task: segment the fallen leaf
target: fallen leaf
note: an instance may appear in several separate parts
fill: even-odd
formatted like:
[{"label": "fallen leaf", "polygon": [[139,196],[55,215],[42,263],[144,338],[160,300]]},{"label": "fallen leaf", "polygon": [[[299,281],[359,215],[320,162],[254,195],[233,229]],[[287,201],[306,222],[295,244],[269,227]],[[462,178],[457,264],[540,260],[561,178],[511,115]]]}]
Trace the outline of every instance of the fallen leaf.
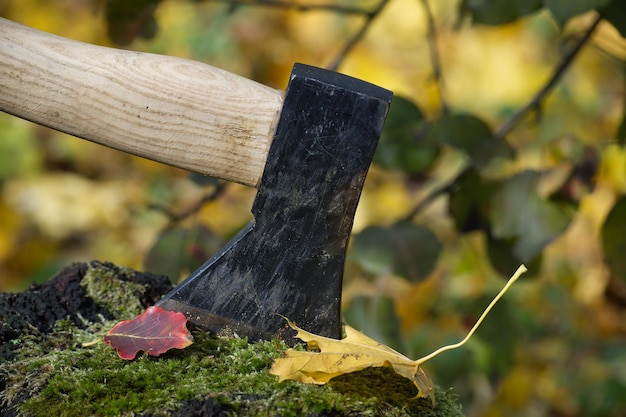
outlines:
[{"label": "fallen leaf", "polygon": [[142,351],[151,356],[158,356],[171,348],[183,349],[193,343],[193,338],[185,325],[187,320],[184,314],[165,310],[154,305],[133,319],[120,322],[111,329],[104,338],[104,342],[117,350],[120,358],[130,360],[134,359],[138,352]]},{"label": "fallen leaf", "polygon": [[345,326],[346,337],[340,340],[323,337],[305,331],[299,328],[290,320],[286,319],[290,327],[297,331],[296,337],[307,343],[308,348],[319,352],[288,349],[285,358],[276,359],[270,371],[271,374],[279,376],[279,382],[289,379],[311,384],[324,384],[333,378],[343,374],[358,371],[370,367],[391,367],[398,374],[412,381],[418,389],[418,397],[429,397],[434,405],[434,389],[433,384],[428,375],[420,368],[419,364],[387,346],[372,339],[349,326]]},{"label": "fallen leaf", "polygon": [[297,332],[296,337],[307,343],[308,351],[301,351],[293,349],[287,349],[285,357],[274,360],[270,373],[279,377],[279,382],[285,380],[293,380],[305,383],[323,385],[335,377],[371,367],[390,367],[398,374],[412,381],[418,390],[417,398],[429,398],[435,407],[434,386],[430,378],[421,368],[421,364],[445,351],[460,347],[467,342],[495,304],[527,268],[522,265],[485,310],[474,326],[460,343],[445,346],[418,360],[412,360],[387,346],[372,339],[349,326],[345,326],[346,338],[339,340],[316,335],[299,328],[289,319],[285,318],[289,326]]}]

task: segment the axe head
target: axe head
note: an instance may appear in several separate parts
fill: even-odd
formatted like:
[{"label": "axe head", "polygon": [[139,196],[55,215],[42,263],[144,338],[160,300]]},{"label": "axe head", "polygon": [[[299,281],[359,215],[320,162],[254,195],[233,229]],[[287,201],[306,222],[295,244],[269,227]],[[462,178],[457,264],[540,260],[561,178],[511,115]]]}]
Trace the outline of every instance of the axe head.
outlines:
[{"label": "axe head", "polygon": [[157,303],[163,308],[184,313],[192,324],[217,332],[227,329],[253,340],[287,336],[287,330],[281,314],[307,330],[328,337],[341,338],[340,309],[343,271],[346,249],[363,184],[373,156],[392,97],[392,92],[359,80],[322,69],[296,64],[293,69],[281,112],[252,211],[255,219],[213,257]]}]

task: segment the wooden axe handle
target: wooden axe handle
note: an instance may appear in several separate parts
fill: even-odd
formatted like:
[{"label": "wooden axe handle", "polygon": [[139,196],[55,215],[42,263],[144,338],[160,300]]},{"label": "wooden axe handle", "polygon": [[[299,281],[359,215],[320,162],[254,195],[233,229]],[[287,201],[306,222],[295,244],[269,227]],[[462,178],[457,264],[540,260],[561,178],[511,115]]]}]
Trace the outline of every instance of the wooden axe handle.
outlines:
[{"label": "wooden axe handle", "polygon": [[189,170],[252,186],[259,184],[282,104],[283,93],[244,78],[199,62],[171,57],[102,47],[66,39],[26,27],[0,17],[0,110],[63,132],[130,153]]}]

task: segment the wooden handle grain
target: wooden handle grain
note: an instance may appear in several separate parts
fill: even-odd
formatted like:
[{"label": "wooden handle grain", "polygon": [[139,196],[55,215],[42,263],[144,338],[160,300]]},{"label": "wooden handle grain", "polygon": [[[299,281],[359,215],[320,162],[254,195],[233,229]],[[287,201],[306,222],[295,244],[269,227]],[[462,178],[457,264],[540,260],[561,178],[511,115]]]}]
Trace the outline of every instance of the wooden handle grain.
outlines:
[{"label": "wooden handle grain", "polygon": [[130,153],[189,170],[256,187],[262,175],[268,151],[282,104],[282,92],[199,62],[165,56],[113,49],[70,40],[35,30],[0,18],[0,110],[60,131]]}]

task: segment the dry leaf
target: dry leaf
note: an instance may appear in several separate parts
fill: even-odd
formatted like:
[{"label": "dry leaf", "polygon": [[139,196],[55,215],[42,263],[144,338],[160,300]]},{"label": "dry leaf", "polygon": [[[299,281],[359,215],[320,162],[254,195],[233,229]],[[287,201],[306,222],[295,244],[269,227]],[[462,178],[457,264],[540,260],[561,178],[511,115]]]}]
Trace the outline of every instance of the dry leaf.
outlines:
[{"label": "dry leaf", "polygon": [[309,351],[299,351],[292,349],[287,349],[285,357],[276,359],[273,364],[270,373],[279,377],[279,381],[290,379],[305,383],[322,385],[340,375],[357,371],[370,367],[390,367],[398,374],[412,381],[419,391],[417,397],[430,398],[434,408],[435,403],[434,386],[428,375],[421,369],[420,365],[430,359],[445,351],[460,347],[467,342],[495,304],[527,268],[522,265],[485,310],[475,325],[461,342],[443,347],[428,355],[417,360],[412,360],[390,348],[372,339],[349,326],[345,326],[346,338],[338,340],[316,335],[299,328],[287,318],[285,318],[291,328],[297,331],[296,337],[307,343]]},{"label": "dry leaf", "polygon": [[165,310],[160,307],[152,306],[132,320],[122,321],[114,326],[104,337],[104,342],[117,350],[120,357],[129,360],[133,360],[138,352],[142,351],[151,356],[158,356],[171,348],[183,349],[193,343],[193,338],[186,326],[187,319],[184,314]]},{"label": "dry leaf", "polygon": [[349,326],[345,326],[346,338],[338,340],[315,335],[299,328],[288,319],[286,319],[290,327],[297,331],[296,337],[306,342],[309,348],[320,352],[287,350],[285,358],[276,359],[270,371],[271,374],[279,376],[279,381],[290,379],[311,384],[324,384],[336,376],[361,370],[370,367],[392,367],[395,372],[412,381],[419,390],[418,397],[429,397],[434,405],[434,390],[433,383],[417,362],[372,339]]}]

